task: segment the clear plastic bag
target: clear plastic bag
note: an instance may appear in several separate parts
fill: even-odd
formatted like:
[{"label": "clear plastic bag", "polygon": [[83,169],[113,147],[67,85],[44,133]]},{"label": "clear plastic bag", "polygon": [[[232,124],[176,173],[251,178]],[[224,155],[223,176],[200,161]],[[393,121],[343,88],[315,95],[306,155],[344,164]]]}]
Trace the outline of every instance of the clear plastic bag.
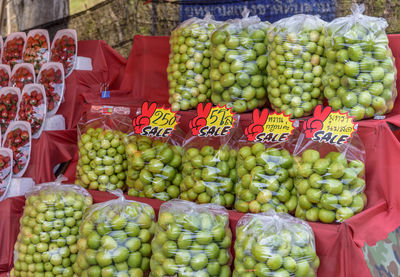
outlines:
[{"label": "clear plastic bag", "polygon": [[13,167],[13,153],[10,149],[4,148],[0,148],[0,201],[2,201],[7,195],[8,190],[11,183],[12,177],[13,171],[12,173]]},{"label": "clear plastic bag", "polygon": [[320,19],[319,16],[299,14],[288,18],[284,18],[272,24],[269,29],[268,38],[268,64],[267,68],[268,82],[268,97],[272,107],[277,111],[292,115],[292,118],[298,118],[312,114],[313,110],[317,105],[322,103],[323,95],[323,86],[322,81],[323,69],[327,60],[323,57],[324,49],[324,29],[326,22]]},{"label": "clear plastic bag", "polygon": [[42,84],[45,89],[47,101],[47,116],[51,116],[55,114],[60,106],[63,99],[65,88],[65,81],[63,65],[61,63],[49,62],[42,66],[37,78],[37,83]]},{"label": "clear plastic bag", "polygon": [[108,190],[123,189],[125,185],[127,164],[125,152],[124,140],[132,127],[132,121],[128,117],[120,115],[109,115],[89,114],[86,118],[82,118],[78,124],[78,136],[79,158],[77,166],[75,183],[86,188],[104,191]]},{"label": "clear plastic bag", "polygon": [[159,139],[136,135],[129,136],[125,145],[128,166],[127,173],[127,179],[126,183],[128,187],[128,195],[151,198],[156,198],[165,201],[169,200],[173,198],[178,198],[180,191],[179,187],[182,181],[182,162],[183,150],[181,146],[183,141],[183,135],[181,129],[172,131],[172,135],[165,139]]},{"label": "clear plastic bag", "polygon": [[341,222],[362,211],[366,204],[367,199],[364,193],[365,187],[365,153],[364,146],[357,133],[353,133],[352,137],[348,139],[347,143],[338,146],[334,146],[329,144],[316,142],[306,138],[304,133],[302,132],[299,137],[294,153],[297,166],[297,176],[295,183],[298,195],[298,204],[295,215],[300,218],[310,221],[320,221],[324,223]]},{"label": "clear plastic bag", "polygon": [[300,277],[316,276],[320,262],[316,252],[314,236],[312,229],[307,223],[301,220],[284,213],[277,213],[271,210],[269,212],[260,214],[245,214],[239,221],[236,228],[235,257],[233,277],[238,277],[253,276],[260,276],[271,277],[275,276]]},{"label": "clear plastic bag", "polygon": [[76,64],[78,48],[78,43],[76,30],[70,29],[66,29],[62,30],[59,30],[56,34],[52,42],[51,49],[51,56],[50,61],[54,62],[58,62],[62,63],[64,68],[65,78],[66,78],[72,73],[75,68]]},{"label": "clear plastic bag", "polygon": [[11,86],[16,87],[17,87],[22,91],[25,85],[35,83],[35,72],[32,64],[26,63],[23,63],[15,65],[12,71],[10,80]]},{"label": "clear plastic bag", "polygon": [[212,203],[227,207],[233,207],[234,201],[234,187],[237,177],[236,163],[237,153],[234,142],[233,135],[230,134],[224,137],[214,137],[210,138],[193,136],[190,133],[186,138],[184,144],[183,166],[182,175],[183,179],[180,186],[180,198],[186,200],[193,201],[201,204],[208,203]]},{"label": "clear plastic bag", "polygon": [[150,242],[154,234],[155,226],[155,214],[153,209],[150,205],[125,199],[121,191],[111,192],[115,194],[119,197],[113,200],[93,205],[86,210],[83,219],[79,234],[80,238],[77,244],[79,250],[74,267],[75,276],[147,276],[150,266],[151,247]]},{"label": "clear plastic bag", "polygon": [[245,9],[243,12],[243,18],[239,19],[228,20],[214,32],[211,37],[211,65],[210,76],[212,88],[212,94],[211,99],[214,105],[227,105],[227,107],[233,107],[234,112],[242,113],[248,111],[264,106],[267,100],[266,90],[267,84],[267,78],[265,75],[265,70],[267,63],[267,30],[270,22],[263,22],[256,16],[249,17],[249,10]]},{"label": "clear plastic bag", "polygon": [[209,78],[210,68],[210,34],[220,23],[212,19],[211,14],[207,13],[204,19],[200,19],[195,17],[183,22],[172,32],[170,40],[171,52],[169,58],[169,64],[167,68],[169,87],[169,102],[173,111],[193,109],[197,107],[198,103],[209,102],[211,95],[211,83]]},{"label": "clear plastic bag", "polygon": [[229,219],[227,210],[220,206],[212,204],[203,204],[201,205],[186,201],[174,199],[162,204],[160,208],[158,221],[156,227],[155,236],[151,244],[153,254],[150,261],[151,271],[150,276],[155,277],[178,276],[211,276],[230,277],[230,271],[231,257],[230,250],[232,235],[229,225]]},{"label": "clear plastic bag", "polygon": [[49,61],[50,51],[49,52],[50,46],[50,41],[48,31],[44,29],[37,29],[29,31],[23,52],[23,60],[25,63],[29,63],[33,64],[36,74],[38,73],[42,65]]},{"label": "clear plastic bag", "polygon": [[5,87],[11,86],[10,85],[10,81],[11,71],[9,66],[7,65],[0,64],[0,88]]},{"label": "clear plastic bag", "polygon": [[28,276],[32,275],[49,276],[73,276],[73,270],[72,266],[77,257],[79,229],[85,209],[92,204],[92,199],[89,193],[84,189],[78,186],[61,184],[59,180],[55,182],[43,184],[36,186],[26,194],[26,201],[23,215],[20,220],[20,231],[14,249],[14,269],[10,276]]},{"label": "clear plastic bag", "polygon": [[293,149],[291,146],[292,141],[287,141],[282,143],[268,144],[248,142],[243,138],[239,142],[237,160],[236,165],[238,178],[235,188],[235,208],[237,211],[255,213],[265,212],[270,209],[274,209],[279,212],[287,212],[291,213],[295,211],[297,204],[297,192],[292,179],[296,177],[295,164],[291,152]]},{"label": "clear plastic bag", "polygon": [[15,120],[18,114],[19,106],[21,99],[21,92],[19,88],[13,87],[4,87],[0,89],[0,113],[1,111],[0,123],[1,133],[3,134],[6,132],[7,128],[11,122]]},{"label": "clear plastic bag", "polygon": [[335,19],[326,26],[325,56],[327,60],[324,81],[325,86],[324,94],[330,106],[335,110],[347,111],[358,120],[388,113],[392,110],[397,95],[396,84],[397,72],[392,52],[388,44],[388,40],[385,30],[388,25],[385,19],[363,15],[364,9],[364,4],[360,5],[354,4],[352,8],[352,15]]},{"label": "clear plastic bag", "polygon": [[23,32],[17,32],[11,34],[7,36],[2,53],[2,64],[4,64],[8,65],[12,68],[17,64],[22,62],[23,60],[23,49],[25,44],[26,38],[26,34]]}]

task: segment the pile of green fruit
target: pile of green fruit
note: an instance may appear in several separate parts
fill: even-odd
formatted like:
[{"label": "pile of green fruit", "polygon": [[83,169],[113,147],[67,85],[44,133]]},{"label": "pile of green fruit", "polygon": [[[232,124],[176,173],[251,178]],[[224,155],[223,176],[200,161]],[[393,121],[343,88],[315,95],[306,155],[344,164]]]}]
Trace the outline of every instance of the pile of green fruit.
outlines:
[{"label": "pile of green fruit", "polygon": [[211,36],[211,65],[210,76],[212,88],[212,94],[211,99],[213,104],[218,105],[227,105],[227,107],[233,107],[234,112],[241,113],[255,109],[264,106],[267,100],[266,90],[267,84],[267,78],[265,75],[265,70],[267,63],[267,31],[269,24],[268,22],[261,22],[258,17],[245,18],[229,21],[217,29]]},{"label": "pile of green fruit", "polygon": [[180,192],[179,187],[182,181],[182,161],[183,149],[179,146],[175,146],[167,142],[143,136],[129,136],[127,145],[125,147],[128,165],[127,176],[128,195],[151,198],[156,198],[165,201],[174,198],[178,198]]},{"label": "pile of green fruit", "polygon": [[315,250],[315,245],[314,236],[311,227],[305,222],[283,213],[268,212],[263,214],[247,214],[239,220],[236,231],[234,272],[232,277],[259,276],[266,276],[287,277],[291,276],[302,277],[308,277],[315,276],[320,262]]},{"label": "pile of green fruit", "polygon": [[150,242],[153,236],[155,228],[155,214],[153,208],[146,204],[125,200],[123,197],[118,199],[94,205],[85,212],[84,218],[80,230],[80,238],[78,242],[79,253],[73,267],[76,275],[80,277],[107,276],[111,277],[116,276],[126,277],[133,276],[138,277],[147,276],[150,268],[151,247]]},{"label": "pile of green fruit", "polygon": [[212,203],[227,207],[232,207],[234,203],[234,185],[237,179],[236,163],[237,151],[232,149],[227,145],[223,145],[219,149],[209,146],[204,146],[200,149],[193,147],[186,149],[183,158],[183,180],[180,186],[180,198],[185,200],[194,201],[201,204],[206,203]]},{"label": "pile of green fruit", "polygon": [[200,205],[190,202],[182,200],[172,200],[161,205],[159,216],[154,238],[151,245],[153,253],[150,264],[151,268],[151,277],[179,276],[191,276],[201,277],[210,276],[229,277],[231,260],[230,251],[232,233],[229,228],[228,212],[222,207],[211,204],[206,204]]},{"label": "pile of green fruit", "polygon": [[211,94],[211,83],[209,78],[210,72],[210,33],[218,26],[218,22],[214,21],[207,15],[204,19],[192,18],[184,22],[173,31],[170,38],[171,51],[169,57],[169,63],[167,70],[169,85],[169,102],[173,111],[186,110],[194,108],[200,103],[209,101]]},{"label": "pile of green fruit", "polygon": [[47,185],[39,186],[35,187],[34,190],[28,193],[23,215],[20,221],[20,232],[14,248],[16,254],[12,276],[62,276],[69,277],[73,276],[73,264],[76,260],[78,251],[78,247],[77,243],[79,236],[79,229],[85,209],[92,204],[92,199],[88,193],[81,187],[70,185],[57,185],[52,183]]},{"label": "pile of green fruit", "polygon": [[254,213],[265,212],[272,208],[279,212],[294,212],[297,205],[297,192],[294,185],[293,179],[296,175],[293,164],[293,159],[290,153],[284,149],[280,150],[276,148],[266,148],[263,143],[256,143],[249,146],[242,146],[238,152],[237,165],[237,169],[238,179],[235,190],[236,194],[235,209],[244,213],[249,212]]},{"label": "pile of green fruit", "polygon": [[325,88],[324,94],[332,108],[343,112],[347,112],[357,120],[374,117],[376,115],[382,115],[391,111],[397,94],[396,85],[396,70],[393,56],[388,44],[388,40],[385,30],[387,24],[386,19],[364,16],[360,12],[343,18],[337,18],[327,25],[327,35],[325,43],[325,54],[327,61],[324,80]]},{"label": "pile of green fruit", "polygon": [[298,177],[295,181],[295,185],[298,193],[298,205],[296,209],[296,217],[312,221],[320,221],[324,223],[341,222],[362,211],[366,203],[366,196],[363,192],[365,188],[365,180],[363,179],[365,171],[365,164],[360,160],[348,160],[344,154],[333,151],[328,153],[324,158],[320,157],[320,153],[316,150],[308,149],[302,153],[301,157],[295,157],[298,168]]},{"label": "pile of green fruit", "polygon": [[267,89],[269,101],[274,109],[296,118],[310,115],[318,104],[322,104],[323,92],[323,82],[322,84],[323,68],[327,60],[322,56],[324,52],[324,34],[323,34],[325,23],[318,16],[308,15],[294,15],[292,17],[281,19],[270,26],[268,37],[268,64],[267,68],[268,80],[268,85]]},{"label": "pile of green fruit", "polygon": [[85,188],[104,191],[109,190],[114,190],[118,188],[122,189],[125,184],[127,164],[125,153],[124,140],[127,135],[120,131],[100,128],[88,128],[80,137],[78,144],[79,148],[79,159],[76,172],[76,184],[77,184]]}]

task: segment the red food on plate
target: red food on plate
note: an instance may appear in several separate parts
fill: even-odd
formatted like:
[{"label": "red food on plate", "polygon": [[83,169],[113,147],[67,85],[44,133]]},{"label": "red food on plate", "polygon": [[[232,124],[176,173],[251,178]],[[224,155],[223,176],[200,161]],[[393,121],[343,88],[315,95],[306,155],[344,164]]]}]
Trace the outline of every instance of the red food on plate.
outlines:
[{"label": "red food on plate", "polygon": [[57,103],[61,100],[60,93],[61,93],[58,88],[63,83],[62,78],[62,74],[61,70],[57,69],[57,70],[50,68],[41,71],[41,75],[40,78],[39,83],[43,85],[45,89],[47,100],[47,111],[49,112],[53,110],[57,105]]},{"label": "red food on plate", "polygon": [[3,68],[1,68],[0,71],[0,87],[7,87],[9,84],[9,75],[7,71]]},{"label": "red food on plate", "polygon": [[62,63],[64,67],[64,71],[67,75],[69,71],[72,70],[76,51],[75,41],[72,37],[65,35],[63,35],[63,36],[57,39],[54,43],[54,45],[51,51],[51,61],[58,62]]},{"label": "red food on plate", "polygon": [[28,84],[34,83],[34,77],[32,73],[26,68],[22,66],[16,70],[14,74],[14,75],[11,76],[11,80],[12,86],[20,88],[22,90],[25,85]]},{"label": "red food on plate", "polygon": [[11,40],[8,41],[5,45],[3,51],[2,63],[10,65],[11,67],[13,66],[21,60],[22,60],[23,51],[24,43],[24,39],[21,37],[16,37]]},{"label": "red food on plate", "polygon": [[43,123],[43,120],[39,106],[44,104],[43,96],[38,90],[34,90],[29,93],[24,93],[20,104],[20,108],[18,113],[19,117],[19,120],[30,122],[31,126],[32,134],[36,134],[40,129]]},{"label": "red food on plate", "polygon": [[4,134],[10,122],[16,118],[18,106],[18,97],[16,94],[12,93],[8,93],[0,96],[0,124],[2,133]]},{"label": "red food on plate", "polygon": [[14,174],[18,174],[24,167],[26,165],[27,159],[26,152],[27,154],[27,149],[23,149],[25,148],[23,147],[29,143],[29,133],[26,131],[21,130],[20,128],[16,128],[16,129],[9,132],[5,138],[4,147],[11,149],[13,152],[13,161],[14,159],[13,172]]},{"label": "red food on plate", "polygon": [[48,50],[48,45],[47,40],[45,35],[37,33],[33,36],[28,37],[24,55],[24,62],[30,63],[34,65],[35,72],[38,73],[40,69],[41,66],[46,62],[46,58],[45,56]]}]

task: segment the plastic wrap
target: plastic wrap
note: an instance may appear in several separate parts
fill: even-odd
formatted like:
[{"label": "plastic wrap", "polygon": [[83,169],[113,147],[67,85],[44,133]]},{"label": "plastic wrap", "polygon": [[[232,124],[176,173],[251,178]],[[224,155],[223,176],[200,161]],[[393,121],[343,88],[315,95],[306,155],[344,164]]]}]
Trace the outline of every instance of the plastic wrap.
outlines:
[{"label": "plastic wrap", "polygon": [[125,153],[124,141],[131,128],[131,121],[128,117],[117,115],[95,115],[91,120],[82,119],[78,124],[78,135],[79,157],[76,173],[76,184],[80,185],[86,188],[99,190],[103,191],[108,190],[122,189],[125,185],[127,164]]},{"label": "plastic wrap", "polygon": [[7,129],[2,142],[2,147],[8,148],[12,150],[13,154],[13,177],[21,177],[25,172],[29,164],[31,151],[31,128],[29,123],[25,121],[14,121],[10,123]]},{"label": "plastic wrap", "polygon": [[305,137],[304,133],[301,133],[298,140],[294,153],[297,166],[297,176],[295,183],[298,195],[298,205],[296,209],[296,217],[312,221],[320,221],[324,223],[341,222],[362,211],[366,204],[367,199],[364,193],[365,187],[365,154],[364,145],[356,133],[344,144],[337,146],[313,141]]},{"label": "plastic wrap", "polygon": [[0,64],[0,88],[5,87],[6,87],[10,86],[10,82],[11,72],[10,67],[7,65]]},{"label": "plastic wrap", "polygon": [[132,196],[137,196],[151,198],[155,198],[166,201],[173,198],[178,198],[180,191],[179,187],[182,181],[182,162],[183,150],[181,146],[183,140],[182,131],[175,130],[167,139],[159,139],[136,135],[129,136],[125,146],[128,164],[127,177],[128,194]]},{"label": "plastic wrap", "polygon": [[37,78],[37,83],[42,84],[44,87],[46,93],[47,103],[47,116],[51,116],[55,114],[60,106],[63,99],[65,88],[65,81],[63,65],[61,63],[49,62],[42,66]]},{"label": "plastic wrap", "polygon": [[268,34],[268,64],[267,68],[268,80],[268,97],[272,107],[277,111],[292,115],[292,117],[297,118],[310,115],[318,104],[322,104],[323,94],[323,86],[322,82],[323,70],[327,60],[323,57],[324,49],[324,28],[326,23],[317,16],[311,15],[298,14],[288,18],[284,18],[271,25]]},{"label": "plastic wrap", "polygon": [[15,65],[12,71],[10,81],[11,86],[16,87],[17,87],[22,91],[25,85],[35,83],[35,73],[33,65],[28,63],[23,63]]},{"label": "plastic wrap", "polygon": [[7,195],[11,182],[12,178],[13,160],[13,153],[10,149],[4,148],[0,148],[0,201],[2,201]]},{"label": "plastic wrap", "polygon": [[230,277],[230,271],[231,257],[230,250],[232,235],[229,226],[229,220],[227,210],[220,206],[212,204],[204,204],[200,205],[186,201],[174,199],[162,204],[160,208],[158,222],[156,226],[155,236],[151,244],[153,253],[150,264],[151,268],[150,277],[183,276],[211,276]]},{"label": "plastic wrap", "polygon": [[182,174],[183,180],[180,186],[180,199],[193,201],[201,204],[206,203],[212,203],[221,205],[227,207],[232,207],[234,203],[234,187],[237,177],[236,162],[237,154],[232,134],[222,137],[218,137],[208,138],[193,136],[190,133],[185,140],[184,144],[183,169]]},{"label": "plastic wrap", "polygon": [[274,209],[279,212],[294,212],[297,205],[297,192],[293,180],[296,176],[294,161],[291,152],[290,142],[272,144],[254,143],[245,141],[243,137],[239,143],[239,147],[236,166],[238,178],[235,188],[235,209],[241,212],[249,212],[254,213],[265,212],[270,209]]},{"label": "plastic wrap", "polygon": [[43,130],[45,123],[47,109],[46,102],[46,98],[45,91],[43,86],[39,84],[27,84],[23,89],[20,103],[18,111],[18,115],[17,119],[20,120],[29,122],[31,126],[32,138],[36,139],[39,138]]},{"label": "plastic wrap", "polygon": [[249,17],[249,11],[246,9],[243,13],[243,19],[238,19],[228,20],[214,32],[211,37],[211,67],[210,76],[212,88],[212,95],[211,99],[214,105],[227,105],[227,107],[233,107],[233,111],[240,113],[264,106],[267,100],[266,87],[267,89],[267,78],[265,75],[265,70],[267,63],[267,30],[270,22],[261,22],[257,16]]},{"label": "plastic wrap", "polygon": [[316,253],[316,249],[313,231],[307,223],[301,220],[284,213],[277,213],[272,210],[268,212],[256,215],[252,214],[247,214],[240,219],[236,227],[235,258],[233,277],[258,276],[273,277],[277,276],[296,277],[301,277],[316,276],[320,261]]},{"label": "plastic wrap", "polygon": [[173,111],[182,110],[195,109],[198,103],[209,102],[211,95],[211,83],[209,78],[210,72],[210,34],[220,23],[213,20],[212,16],[208,13],[203,20],[195,17],[185,21],[178,26],[172,33],[170,39],[171,53],[169,57],[169,64],[167,69],[169,85],[169,102]]},{"label": "plastic wrap", "polygon": [[87,191],[80,187],[72,185],[63,185],[59,183],[48,183],[36,186],[26,194],[26,202],[23,215],[20,220],[20,231],[14,249],[14,269],[10,276],[73,276],[73,270],[72,265],[77,260],[79,228],[81,224],[84,211],[92,203],[92,199],[90,195]]},{"label": "plastic wrap", "polygon": [[4,46],[2,53],[2,63],[8,65],[12,68],[13,68],[15,64],[20,63],[23,61],[23,50],[26,39],[26,34],[23,32],[18,32],[8,35],[5,41]]},{"label": "plastic wrap", "polygon": [[24,46],[23,55],[23,60],[25,63],[29,63],[33,64],[36,75],[40,69],[43,64],[49,61],[50,55],[49,51],[50,45],[50,41],[48,31],[44,29],[37,29],[29,31],[26,42]]},{"label": "plastic wrap", "polygon": [[3,134],[6,132],[7,128],[11,122],[15,120],[18,114],[19,106],[21,99],[21,93],[19,88],[13,87],[4,87],[0,89],[0,110],[1,114],[0,121],[1,133]]},{"label": "plastic wrap", "polygon": [[77,244],[79,251],[73,268],[76,276],[105,276],[147,276],[150,268],[151,247],[150,242],[154,234],[155,226],[155,214],[153,208],[147,204],[137,202],[125,199],[121,191],[112,193],[117,194],[120,198],[96,204],[88,208],[85,212],[79,234],[80,238]]},{"label": "plastic wrap", "polygon": [[325,86],[324,94],[330,106],[335,110],[347,111],[358,120],[388,113],[392,110],[397,95],[396,80],[397,73],[392,52],[388,44],[388,40],[385,30],[388,25],[385,19],[363,15],[364,5],[353,4],[352,15],[335,19],[327,25],[327,33],[325,42],[327,63],[325,70],[324,82]]},{"label": "plastic wrap", "polygon": [[78,48],[78,43],[76,30],[70,29],[65,29],[63,30],[59,30],[56,34],[52,42],[51,49],[51,56],[50,60],[53,62],[58,62],[62,63],[64,68],[65,78],[69,76],[75,68],[76,64]]}]

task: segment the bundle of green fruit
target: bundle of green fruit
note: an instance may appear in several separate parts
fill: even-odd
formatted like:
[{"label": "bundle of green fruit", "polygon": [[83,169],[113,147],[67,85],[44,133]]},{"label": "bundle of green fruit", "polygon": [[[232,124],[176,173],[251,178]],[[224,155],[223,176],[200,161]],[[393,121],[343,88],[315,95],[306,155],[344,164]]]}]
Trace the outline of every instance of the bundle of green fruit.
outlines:
[{"label": "bundle of green fruit", "polygon": [[341,222],[362,211],[366,204],[366,196],[363,192],[365,189],[365,182],[364,177],[365,171],[363,146],[357,135],[353,133],[353,137],[343,146],[335,148],[325,144],[315,143],[305,143],[306,147],[301,147],[301,137],[299,140],[299,151],[294,153],[296,155],[295,160],[298,166],[295,184],[298,194],[298,204],[295,215],[300,218],[310,221],[320,221],[324,223]]},{"label": "bundle of green fruit", "polygon": [[[212,203],[227,207],[232,207],[234,203],[234,185],[237,179],[236,161],[237,153],[229,142],[230,134],[228,138],[210,138],[192,137],[187,139],[184,146],[183,167],[182,175],[183,179],[180,186],[180,198],[186,200],[193,201],[201,204],[208,203]],[[208,144],[216,145],[214,147]]]},{"label": "bundle of green fruit", "polygon": [[169,63],[167,70],[169,85],[169,102],[173,111],[188,110],[196,107],[199,103],[208,102],[211,96],[211,83],[209,78],[210,72],[210,34],[220,23],[213,20],[211,14],[207,13],[204,19],[192,18],[181,23],[171,34],[170,41],[171,51],[169,57]]},{"label": "bundle of green fruit", "polygon": [[128,137],[127,142],[125,146],[128,166],[127,177],[128,194],[132,196],[155,198],[165,201],[169,200],[173,198],[178,198],[180,192],[179,187],[182,181],[182,162],[183,150],[174,134],[166,139],[156,139],[143,136],[132,135]]},{"label": "bundle of green fruit", "polygon": [[283,144],[271,145],[268,147],[262,143],[243,143],[238,152],[236,165],[238,177],[235,189],[236,196],[235,207],[236,211],[254,213],[265,212],[272,208],[279,212],[294,212],[297,205],[297,192],[294,185],[293,178],[296,177],[296,173],[292,155],[285,149]]},{"label": "bundle of green fruit", "polygon": [[73,267],[76,275],[80,277],[105,276],[133,276],[138,277],[147,276],[150,268],[151,247],[150,242],[153,236],[155,228],[155,214],[153,208],[146,204],[128,200],[125,199],[121,191],[116,193],[120,198],[94,205],[86,210],[80,230],[80,238],[78,242],[79,252],[75,263]]},{"label": "bundle of green fruit", "polygon": [[231,260],[230,250],[232,234],[229,228],[229,222],[227,210],[220,206],[212,204],[203,204],[201,205],[186,201],[174,199],[161,205],[154,238],[151,245],[153,254],[150,261],[151,271],[150,277],[181,276],[194,276],[199,277],[210,276],[229,277]]},{"label": "bundle of green fruit", "polygon": [[88,122],[84,121],[79,123],[78,127],[79,131],[79,159],[76,171],[76,184],[89,189],[93,189],[103,191],[109,190],[122,189],[125,184],[127,164],[125,153],[124,141],[127,135],[119,130],[121,121],[131,126],[131,120],[115,116],[104,116],[95,119]]},{"label": "bundle of green fruit", "polygon": [[92,204],[92,199],[86,190],[80,187],[72,185],[63,185],[59,183],[50,183],[36,186],[26,194],[26,202],[23,215],[20,221],[20,232],[14,248],[15,254],[14,268],[11,276],[73,276],[73,263],[76,261],[78,250],[77,240],[78,242],[79,229],[85,209]]},{"label": "bundle of green fruit", "polygon": [[326,23],[317,16],[300,14],[287,18],[281,19],[270,26],[268,36],[268,64],[267,68],[268,80],[268,98],[273,108],[278,112],[282,112],[295,118],[311,115],[313,110],[317,105],[322,103],[323,93],[323,86],[322,82],[323,68],[327,60],[322,56],[324,52],[324,27]]},{"label": "bundle of green fruit", "polygon": [[388,40],[385,30],[388,25],[385,19],[362,15],[365,6],[355,4],[352,8],[353,14],[346,17],[337,18],[326,26],[327,34],[325,44],[325,54],[327,61],[323,80],[325,87],[324,95],[333,109],[347,112],[357,120],[382,115],[391,111],[397,94],[396,85],[396,69],[393,56],[388,44]]},{"label": "bundle of green fruit", "polygon": [[236,228],[235,257],[233,277],[261,276],[288,277],[308,277],[315,276],[320,262],[316,253],[314,235],[310,226],[305,222],[301,220],[284,213],[275,213],[272,209],[269,212],[255,215],[253,214],[247,214],[240,219]]},{"label": "bundle of green fruit", "polygon": [[267,84],[267,78],[265,75],[265,70],[267,63],[267,31],[269,24],[268,22],[261,22],[257,16],[249,17],[249,11],[245,9],[243,19],[237,19],[229,20],[212,33],[211,39],[211,65],[210,76],[212,88],[212,94],[211,99],[213,104],[222,106],[233,107],[234,112],[242,113],[260,107],[264,106],[267,100],[266,90]]}]

